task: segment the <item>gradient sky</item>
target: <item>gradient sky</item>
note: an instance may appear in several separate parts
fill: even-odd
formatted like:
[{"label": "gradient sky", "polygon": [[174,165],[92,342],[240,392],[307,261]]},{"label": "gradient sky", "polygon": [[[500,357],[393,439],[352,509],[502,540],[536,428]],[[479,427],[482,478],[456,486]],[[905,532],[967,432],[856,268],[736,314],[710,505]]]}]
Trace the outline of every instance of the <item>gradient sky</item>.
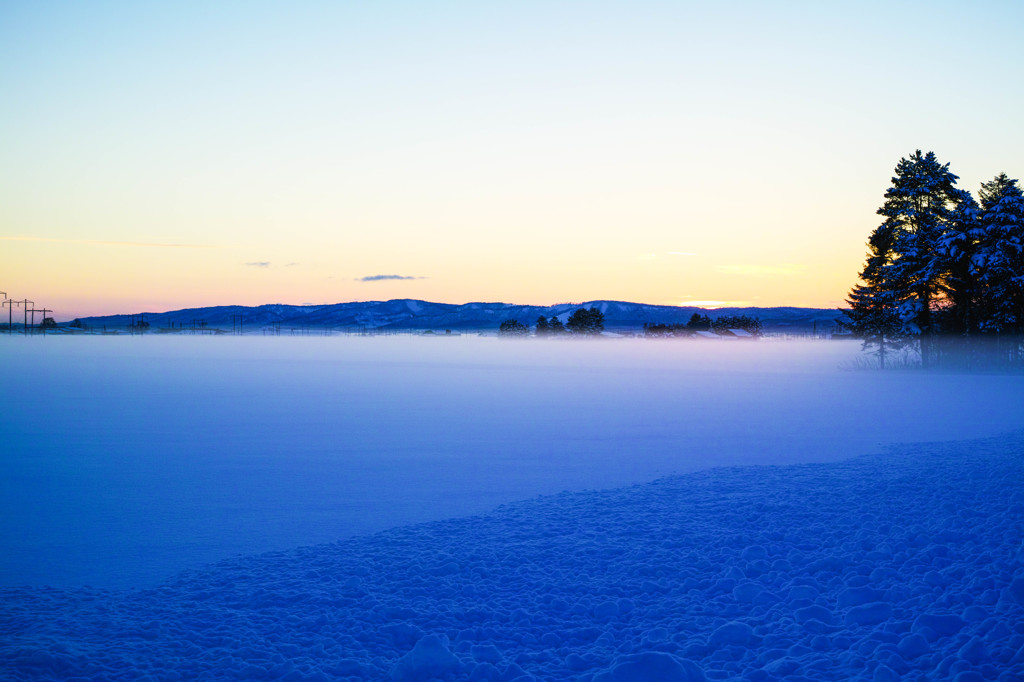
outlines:
[{"label": "gradient sky", "polygon": [[1023,2],[504,2],[0,2],[0,290],[56,311],[58,321],[91,314],[164,310],[217,304],[322,303],[407,297],[456,303],[480,300],[538,304],[606,299],[675,304],[838,306],[854,283],[896,162],[916,149],[933,150],[972,192],[999,172],[1024,176]]}]

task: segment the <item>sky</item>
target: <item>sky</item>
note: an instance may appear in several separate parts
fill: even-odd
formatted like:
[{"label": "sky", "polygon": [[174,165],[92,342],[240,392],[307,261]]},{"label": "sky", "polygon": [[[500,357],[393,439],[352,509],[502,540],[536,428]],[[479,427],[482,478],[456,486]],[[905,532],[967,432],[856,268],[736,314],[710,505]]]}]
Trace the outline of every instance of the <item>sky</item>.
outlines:
[{"label": "sky", "polygon": [[1000,172],[1024,175],[1022,3],[1000,2],[546,2],[14,2],[0,0],[0,289],[64,320],[84,315],[161,311],[210,305],[302,304],[410,298],[452,303],[496,301],[537,305],[606,299],[673,305],[839,306],[856,279],[896,162],[918,149],[935,151],[971,192]]}]

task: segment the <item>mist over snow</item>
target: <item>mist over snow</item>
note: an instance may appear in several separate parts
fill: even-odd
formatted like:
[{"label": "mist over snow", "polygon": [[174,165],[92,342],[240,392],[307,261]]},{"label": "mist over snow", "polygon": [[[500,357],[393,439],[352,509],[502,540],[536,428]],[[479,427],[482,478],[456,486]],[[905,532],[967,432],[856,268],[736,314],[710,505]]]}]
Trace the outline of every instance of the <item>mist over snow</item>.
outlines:
[{"label": "mist over snow", "polygon": [[1016,376],[849,371],[859,356],[859,344],[846,342],[721,344],[679,341],[521,342],[471,337],[148,337],[0,338],[5,366],[0,392],[4,474],[0,489],[0,584],[147,588],[186,569],[234,556],[327,542],[417,522],[485,512],[500,504],[558,492],[612,488],[723,465],[831,462],[879,450],[884,444],[986,437],[1024,427],[1024,383]]}]

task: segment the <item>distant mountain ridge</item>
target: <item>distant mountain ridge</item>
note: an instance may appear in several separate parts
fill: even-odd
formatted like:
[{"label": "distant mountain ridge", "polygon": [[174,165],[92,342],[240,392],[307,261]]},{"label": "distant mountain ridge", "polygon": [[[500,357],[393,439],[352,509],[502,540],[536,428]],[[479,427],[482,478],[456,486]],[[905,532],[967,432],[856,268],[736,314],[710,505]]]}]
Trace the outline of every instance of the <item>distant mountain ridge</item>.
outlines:
[{"label": "distant mountain ridge", "polygon": [[[642,330],[644,324],[685,324],[695,312],[708,315],[713,319],[725,315],[747,315],[759,318],[766,333],[807,333],[815,330],[822,332],[832,328],[840,312],[836,309],[785,307],[740,307],[709,309],[602,300],[541,306],[486,302],[458,304],[437,303],[412,299],[385,300],[318,305],[301,305],[268,304],[257,306],[218,306],[142,314],[152,330],[198,326],[214,329],[233,329],[240,317],[245,331],[250,332],[263,328],[333,330],[341,331],[404,330],[496,331],[502,321],[513,319],[532,327],[540,316],[557,316],[564,322],[576,308],[596,307],[605,315],[605,330],[623,332]],[[127,314],[78,318],[87,327],[125,328],[140,317]]]}]

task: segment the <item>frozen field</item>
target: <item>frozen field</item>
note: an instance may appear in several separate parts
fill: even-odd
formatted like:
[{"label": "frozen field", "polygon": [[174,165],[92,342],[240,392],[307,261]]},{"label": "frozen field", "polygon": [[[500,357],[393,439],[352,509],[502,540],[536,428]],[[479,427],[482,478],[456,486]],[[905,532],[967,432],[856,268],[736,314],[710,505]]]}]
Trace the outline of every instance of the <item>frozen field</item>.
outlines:
[{"label": "frozen field", "polygon": [[1020,680],[1024,669],[1024,440],[1020,435],[980,441],[894,448],[886,453],[837,463],[716,469],[608,491],[569,493],[504,506],[487,514],[410,526],[347,541],[235,559],[175,577],[152,590],[111,592],[91,589],[0,588],[0,679],[172,680],[177,679],[359,680],[670,680]]},{"label": "frozen field", "polygon": [[181,570],[229,557],[326,542],[401,525],[487,511],[498,504],[568,490],[611,488],[721,465],[836,461],[875,450],[885,443],[980,437],[1024,427],[1024,382],[1020,377],[931,375],[843,371],[859,357],[857,343],[768,343],[723,347],[683,342],[535,343],[476,338],[147,337],[0,338],[5,367],[0,393],[4,472],[0,492],[0,584],[113,587],[149,587]]},{"label": "frozen field", "polygon": [[767,343],[718,347],[684,342],[534,343],[475,338],[147,337],[0,338],[6,368],[0,390],[4,474],[0,487],[0,584],[113,587],[148,587],[183,570],[228,557],[327,542],[401,525],[487,511],[498,504],[556,492],[616,487],[720,465],[835,461],[877,450],[880,444],[984,437],[1024,427],[1024,382],[1020,377],[935,375],[844,371],[859,357],[857,343]]},{"label": "frozen field", "polygon": [[1010,679],[1024,671],[1024,381],[1021,377],[851,371],[858,344],[769,342],[715,346],[692,342],[533,343],[471,338],[152,338],[0,338],[6,365],[0,395],[4,469],[0,492],[0,675],[13,679],[201,679],[539,679],[650,679],[662,667],[670,679]]}]

